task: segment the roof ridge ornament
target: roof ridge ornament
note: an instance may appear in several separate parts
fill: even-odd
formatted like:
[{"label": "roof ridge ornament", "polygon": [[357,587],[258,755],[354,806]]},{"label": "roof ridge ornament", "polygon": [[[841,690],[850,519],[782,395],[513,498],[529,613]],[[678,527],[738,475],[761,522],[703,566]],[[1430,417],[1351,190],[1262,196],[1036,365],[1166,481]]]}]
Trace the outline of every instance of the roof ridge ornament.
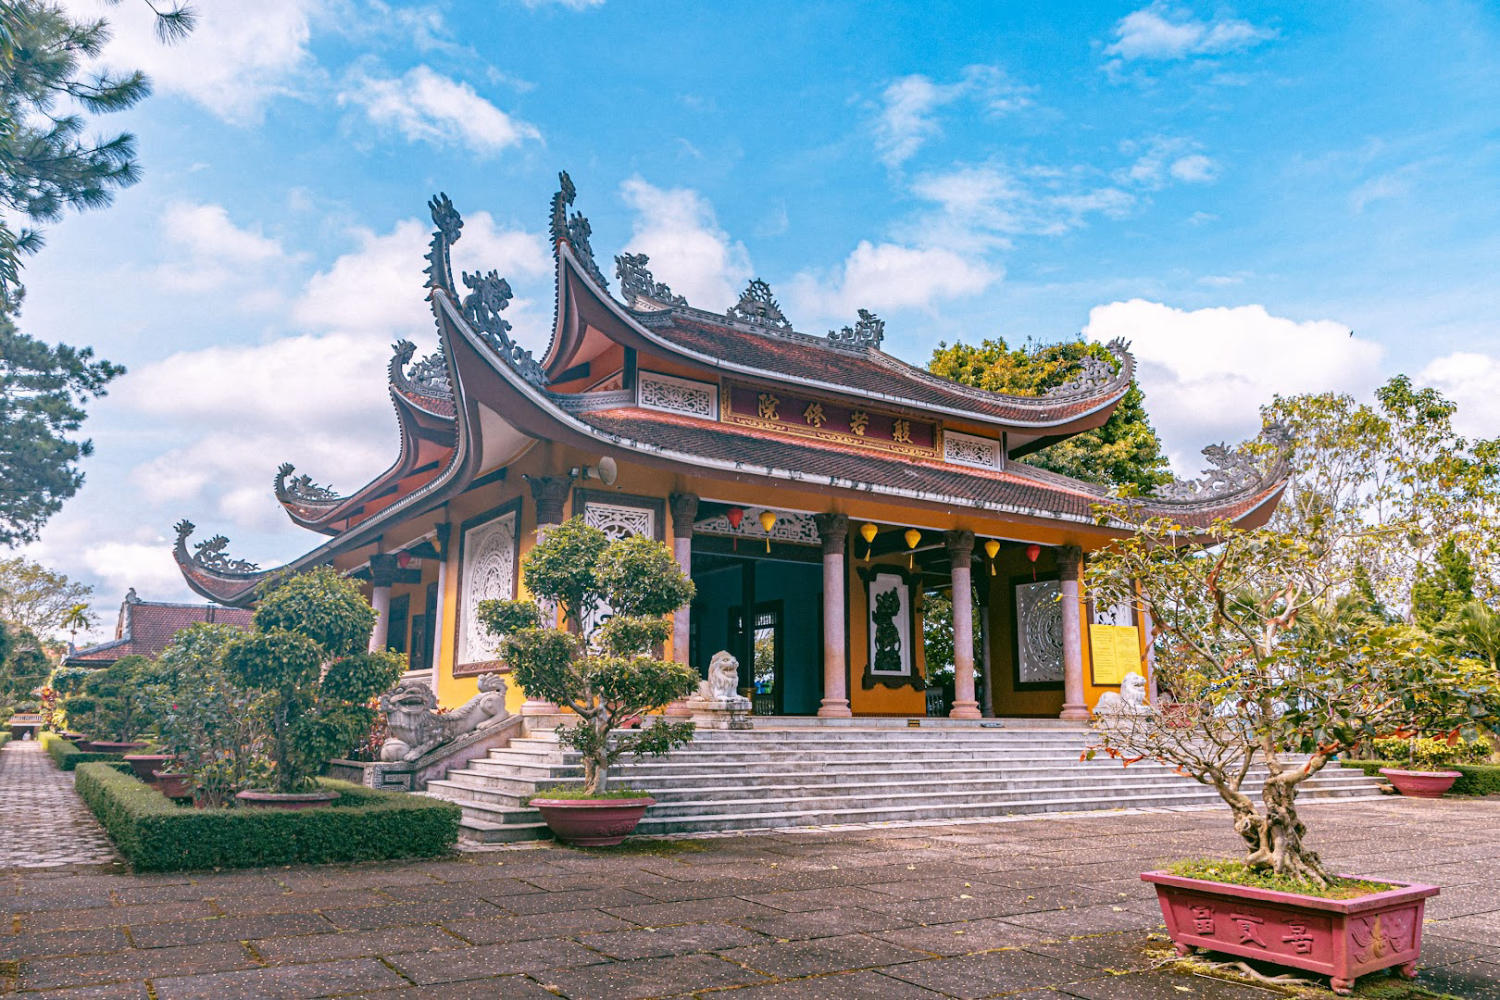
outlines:
[{"label": "roof ridge ornament", "polygon": [[793,330],[773,295],[769,284],[760,278],[752,278],[737,303],[725,312],[727,318],[763,327],[780,332],[789,332]]},{"label": "roof ridge ornament", "polygon": [[460,310],[464,318],[506,362],[527,382],[542,388],[547,382],[544,370],[531,354],[510,337],[511,324],[501,315],[514,296],[508,281],[492,269],[487,272],[462,273],[463,284],[471,290],[463,299]]},{"label": "roof ridge ornament", "polygon": [[175,553],[180,564],[186,565],[190,564],[211,573],[235,576],[251,576],[261,571],[257,563],[246,560],[230,558],[224,551],[230,541],[223,534],[217,534],[203,541],[194,544],[194,553],[188,554],[186,541],[195,529],[195,524],[184,518],[173,527],[176,532]]},{"label": "roof ridge ornament", "polygon": [[291,462],[284,462],[279,467],[274,482],[274,492],[278,499],[284,501],[299,501],[321,503],[342,499],[331,487],[314,483],[307,474],[292,477],[295,467]]},{"label": "roof ridge ornament", "polygon": [[585,269],[601,288],[608,288],[607,280],[597,265],[590,241],[592,233],[591,225],[585,216],[578,212],[568,213],[567,208],[575,202],[576,189],[567,171],[559,171],[559,190],[552,198],[549,229],[555,252],[560,242],[567,241]]},{"label": "roof ridge ornament", "polygon": [[860,308],[858,312],[858,320],[852,328],[846,325],[839,330],[829,330],[828,337],[830,342],[858,347],[878,349],[883,341],[885,322],[868,309]]},{"label": "roof ridge ornament", "polygon": [[[403,338],[393,345],[393,356],[389,365],[389,381],[396,387],[430,397],[451,399],[453,395],[445,354],[441,347],[424,358],[414,362],[415,345]],[[411,365],[409,371],[405,370],[407,365]]]},{"label": "roof ridge ornament", "polygon": [[665,306],[684,306],[688,304],[685,297],[674,293],[667,284],[656,281],[648,267],[649,257],[644,253],[632,254],[628,252],[615,256],[616,274],[621,284],[621,293],[626,302],[633,307],[639,299]]},{"label": "roof ridge ornament", "polygon": [[432,235],[427,256],[428,266],[423,273],[427,276],[427,287],[440,287],[453,297],[457,294],[451,271],[451,246],[460,239],[463,221],[447,195],[441,192],[429,200],[428,207],[436,228]]},{"label": "roof ridge ornament", "polygon": [[[1157,487],[1151,499],[1176,503],[1198,502],[1216,500],[1247,491],[1285,472],[1292,443],[1288,430],[1281,424],[1270,424],[1263,429],[1260,436],[1265,443],[1258,448],[1252,443],[1232,448],[1221,442],[1201,449],[1209,464],[1200,478],[1195,480],[1177,480]],[[1267,447],[1275,450],[1267,462]]]}]

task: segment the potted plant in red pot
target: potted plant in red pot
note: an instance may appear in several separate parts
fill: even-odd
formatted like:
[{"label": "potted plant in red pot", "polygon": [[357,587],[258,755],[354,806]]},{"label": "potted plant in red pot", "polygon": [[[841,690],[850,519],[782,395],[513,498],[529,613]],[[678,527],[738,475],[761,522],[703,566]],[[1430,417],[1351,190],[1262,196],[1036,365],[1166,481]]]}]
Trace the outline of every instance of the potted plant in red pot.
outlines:
[{"label": "potted plant in red pot", "polygon": [[1246,848],[1239,860],[1193,859],[1140,877],[1155,884],[1167,928],[1180,954],[1202,948],[1327,974],[1336,993],[1349,993],[1356,976],[1390,967],[1415,976],[1425,902],[1438,888],[1397,878],[1351,879],[1328,869],[1310,844],[1296,802],[1299,786],[1332,761],[1395,729],[1437,733],[1493,717],[1497,683],[1487,663],[1448,656],[1426,631],[1384,613],[1361,582],[1357,565],[1333,565],[1305,532],[1268,527],[1245,531],[1223,519],[1189,532],[1177,518],[1146,517],[1126,501],[1100,513],[1131,533],[1092,559],[1087,580],[1096,602],[1138,602],[1153,625],[1157,682],[1200,709],[1188,717],[1151,706],[1120,706],[1098,717],[1096,749],[1128,763],[1153,758],[1218,791]]},{"label": "potted plant in red pot", "polygon": [[696,690],[700,679],[695,669],[659,658],[658,651],[672,632],[668,615],[690,601],[695,590],[665,545],[641,536],[612,541],[603,532],[576,518],[549,529],[522,564],[528,592],[558,610],[565,628],[545,620],[531,601],[488,601],[480,605],[481,618],[493,633],[502,637],[501,655],[528,696],[550,701],[576,712],[578,723],[558,727],[559,740],[582,755],[584,776],[582,789],[551,789],[530,800],[559,839],[582,845],[617,845],[631,832],[654,800],[644,793],[607,787],[610,767],[623,756],[661,755],[693,738],[694,724],[656,715],[639,728],[621,729],[627,721],[654,711]]},{"label": "potted plant in red pot", "polygon": [[1455,733],[1449,738],[1396,738],[1375,740],[1375,755],[1378,760],[1391,762],[1392,766],[1379,768],[1379,773],[1387,778],[1400,794],[1411,797],[1438,798],[1445,794],[1462,775],[1460,771],[1448,769],[1451,764],[1482,762],[1490,756],[1491,746],[1482,736],[1468,741]]},{"label": "potted plant in red pot", "polygon": [[354,582],[327,566],[278,582],[261,597],[255,613],[253,632],[233,640],[223,651],[224,671],[231,681],[260,695],[255,708],[270,737],[272,788],[240,790],[235,797],[243,805],[295,809],[330,804],[339,793],[316,785],[315,776],[328,759],[349,753],[369,731],[375,714],[369,703],[399,677],[405,661],[391,652],[366,652],[376,615]]}]

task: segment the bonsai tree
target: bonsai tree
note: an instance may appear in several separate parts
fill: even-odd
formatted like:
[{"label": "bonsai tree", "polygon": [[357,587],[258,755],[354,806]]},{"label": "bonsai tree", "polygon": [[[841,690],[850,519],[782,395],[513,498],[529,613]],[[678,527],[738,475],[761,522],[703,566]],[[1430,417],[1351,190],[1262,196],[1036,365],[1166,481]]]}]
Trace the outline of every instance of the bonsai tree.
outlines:
[{"label": "bonsai tree", "polygon": [[149,666],[150,661],[143,656],[132,655],[124,657],[105,668],[91,672],[81,682],[81,694],[67,700],[67,711],[86,717],[90,735],[99,741],[131,742],[150,722],[148,707],[138,681],[142,668]]},{"label": "bonsai tree", "polygon": [[641,536],[612,541],[603,532],[576,518],[550,529],[523,562],[524,581],[531,595],[560,611],[565,628],[552,627],[532,601],[485,601],[478,606],[481,619],[491,632],[503,638],[501,655],[526,693],[572,709],[580,722],[557,728],[560,740],[583,755],[585,790],[592,795],[605,795],[610,767],[625,754],[658,756],[692,739],[694,724],[660,719],[635,731],[617,732],[621,724],[692,693],[699,683],[699,673],[685,665],[660,659],[657,652],[670,635],[672,625],[665,617],[693,599],[694,587],[663,544]]},{"label": "bonsai tree", "polygon": [[[1139,600],[1153,625],[1158,689],[1171,691],[1179,704],[1101,717],[1099,748],[1127,764],[1152,757],[1215,789],[1229,806],[1251,869],[1326,886],[1329,876],[1315,852],[1306,845],[1295,802],[1299,786],[1340,754],[1350,753],[1382,736],[1448,734],[1494,716],[1497,687],[1494,666],[1478,658],[1453,656],[1423,629],[1382,614],[1359,594],[1356,572],[1332,569],[1316,535],[1270,528],[1241,530],[1224,521],[1192,533],[1167,517],[1144,517],[1127,501],[1100,514],[1132,531],[1090,563],[1087,580],[1096,600]],[[1367,527],[1366,546],[1400,544],[1400,535],[1377,523]],[[1255,768],[1266,769],[1259,804],[1243,787]]]},{"label": "bonsai tree", "polygon": [[375,714],[371,701],[394,683],[405,665],[399,654],[366,651],[376,615],[355,584],[327,566],[274,583],[261,597],[255,613],[253,631],[230,642],[223,652],[224,670],[232,682],[261,694],[257,713],[268,729],[274,790],[285,794],[305,790],[327,758],[350,751],[370,729]]},{"label": "bonsai tree", "polygon": [[197,623],[178,632],[163,653],[142,673],[141,684],[159,730],[164,752],[174,754],[180,762],[169,769],[190,774],[195,804],[219,807],[229,804],[237,793],[264,781],[270,773],[260,695],[233,682],[224,668],[224,653],[244,632],[230,625]]}]

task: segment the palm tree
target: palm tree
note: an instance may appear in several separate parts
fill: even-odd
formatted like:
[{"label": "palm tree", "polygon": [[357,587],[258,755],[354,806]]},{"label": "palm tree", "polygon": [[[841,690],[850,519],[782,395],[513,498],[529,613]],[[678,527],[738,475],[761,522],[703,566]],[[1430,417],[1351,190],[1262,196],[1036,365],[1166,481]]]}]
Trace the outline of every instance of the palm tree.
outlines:
[{"label": "palm tree", "polygon": [[64,612],[60,622],[61,627],[70,630],[70,645],[75,643],[77,632],[92,627],[93,619],[89,612],[88,605],[83,603],[73,605]]},{"label": "palm tree", "polygon": [[1478,599],[1470,599],[1437,627],[1438,635],[1456,652],[1481,657],[1487,661],[1492,672],[1500,663],[1500,611],[1494,610]]}]

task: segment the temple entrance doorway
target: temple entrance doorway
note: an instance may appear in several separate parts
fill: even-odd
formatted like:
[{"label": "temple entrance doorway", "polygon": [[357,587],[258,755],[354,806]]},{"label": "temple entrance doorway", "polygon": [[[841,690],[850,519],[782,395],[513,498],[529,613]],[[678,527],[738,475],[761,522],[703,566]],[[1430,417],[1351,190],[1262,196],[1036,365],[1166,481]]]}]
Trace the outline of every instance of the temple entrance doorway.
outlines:
[{"label": "temple entrance doorway", "polygon": [[690,616],[690,661],[705,677],[710,659],[720,650],[729,650],[740,662],[740,692],[751,699],[755,715],[815,715],[822,699],[822,570],[819,550],[773,543],[771,554],[764,551],[764,542],[695,536],[691,575],[697,589]]}]

